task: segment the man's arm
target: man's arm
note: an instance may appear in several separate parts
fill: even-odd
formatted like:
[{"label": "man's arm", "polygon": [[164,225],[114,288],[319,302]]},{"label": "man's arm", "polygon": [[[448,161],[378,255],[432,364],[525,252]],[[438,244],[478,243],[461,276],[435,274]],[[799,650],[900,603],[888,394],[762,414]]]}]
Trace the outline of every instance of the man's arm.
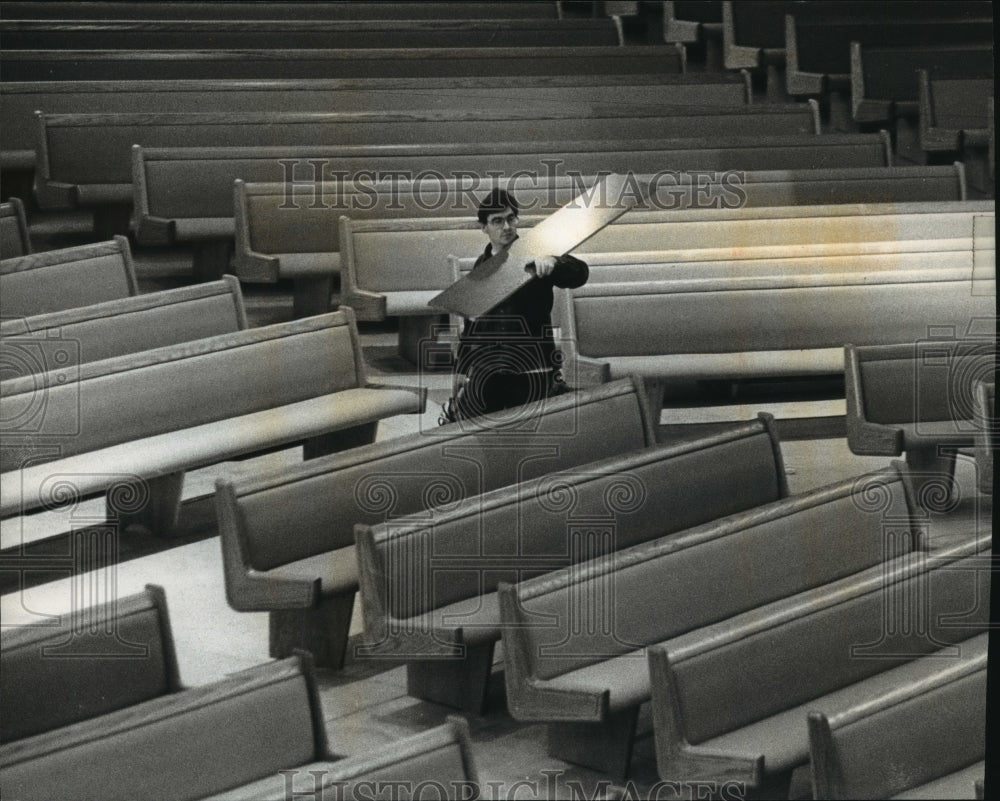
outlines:
[{"label": "man's arm", "polygon": [[587,264],[581,260],[571,255],[567,255],[560,257],[550,255],[535,258],[534,262],[530,263],[526,269],[538,277],[550,277],[555,287],[570,289],[576,288],[585,284],[589,276],[589,269]]}]

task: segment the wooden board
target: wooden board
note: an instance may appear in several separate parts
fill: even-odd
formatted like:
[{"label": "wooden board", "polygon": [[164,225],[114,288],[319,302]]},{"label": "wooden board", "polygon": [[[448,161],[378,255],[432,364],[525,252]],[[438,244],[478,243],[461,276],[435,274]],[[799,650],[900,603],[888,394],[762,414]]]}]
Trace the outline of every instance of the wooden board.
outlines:
[{"label": "wooden board", "polygon": [[611,174],[598,181],[591,190],[585,191],[517,239],[510,249],[497,254],[482,263],[431,300],[428,305],[470,317],[478,317],[502,302],[535,276],[524,269],[538,256],[567,254],[633,207],[639,199],[638,193],[628,186],[626,175]]}]

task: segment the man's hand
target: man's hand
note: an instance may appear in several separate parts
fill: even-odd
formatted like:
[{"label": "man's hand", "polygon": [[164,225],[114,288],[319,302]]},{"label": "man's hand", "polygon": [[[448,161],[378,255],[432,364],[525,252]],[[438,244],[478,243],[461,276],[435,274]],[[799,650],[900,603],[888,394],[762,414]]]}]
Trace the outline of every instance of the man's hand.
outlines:
[{"label": "man's hand", "polygon": [[550,275],[556,266],[556,256],[550,255],[545,256],[536,256],[533,261],[527,265],[526,269],[538,277],[544,277]]}]

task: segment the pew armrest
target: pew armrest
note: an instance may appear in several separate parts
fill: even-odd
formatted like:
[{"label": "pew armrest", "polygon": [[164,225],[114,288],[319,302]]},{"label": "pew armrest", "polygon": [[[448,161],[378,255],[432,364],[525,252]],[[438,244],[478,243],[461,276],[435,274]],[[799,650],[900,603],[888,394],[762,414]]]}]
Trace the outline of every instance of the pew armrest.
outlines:
[{"label": "pew armrest", "polygon": [[903,454],[903,433],[900,429],[885,425],[871,422],[866,419],[864,389],[861,377],[860,362],[855,346],[847,344],[844,352],[847,438],[851,452],[860,455],[892,455],[897,456]]},{"label": "pew armrest", "polygon": [[659,774],[683,782],[702,781],[743,783],[748,787],[759,787],[764,773],[764,756],[734,754],[690,744],[687,739],[678,703],[678,694],[670,667],[666,646],[652,646],[647,650],[649,665],[656,758]]}]

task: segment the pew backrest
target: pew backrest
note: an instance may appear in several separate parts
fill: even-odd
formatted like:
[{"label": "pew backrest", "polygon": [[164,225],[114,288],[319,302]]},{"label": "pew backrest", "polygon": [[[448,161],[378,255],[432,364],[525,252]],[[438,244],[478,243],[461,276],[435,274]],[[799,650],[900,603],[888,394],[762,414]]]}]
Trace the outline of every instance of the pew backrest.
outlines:
[{"label": "pew backrest", "polygon": [[40,75],[54,81],[87,81],[208,79],[252,79],[494,76],[657,73],[666,74],[683,72],[683,52],[678,46],[585,46],[541,48],[527,46],[505,47],[443,47],[282,50],[278,49],[202,50],[63,50],[17,51],[4,49],[0,54],[0,74],[4,81],[36,81]]},{"label": "pew backrest", "polygon": [[809,714],[810,762],[815,798],[839,799],[868,797],[889,798],[977,763],[985,758],[987,662],[988,635],[982,634],[960,643],[960,653],[954,658],[942,657],[939,669],[920,681],[894,688],[878,698],[829,713],[817,712]]},{"label": "pew backrest", "polygon": [[[239,281],[233,276],[226,276],[219,281],[140,295],[73,309],[0,322],[0,348],[16,348],[23,358],[10,360],[5,379],[111,358],[237,331],[248,327]],[[61,357],[57,363],[48,351],[57,339],[67,348],[70,362]],[[32,348],[42,358],[26,359],[22,354]]]},{"label": "pew backrest", "polygon": [[[547,680],[650,646],[748,610],[870,568],[883,560],[907,553],[918,546],[918,528],[907,523],[912,511],[911,489],[899,464],[732,514],[685,530],[514,585],[500,587],[500,602],[507,669],[508,704],[516,718],[530,719],[558,713],[559,709],[533,709],[531,705],[541,699],[531,690],[543,689]],[[707,577],[726,592],[701,592]],[[792,560],[802,568],[791,572],[784,567]]]},{"label": "pew backrest", "polygon": [[[556,472],[407,518],[356,528],[357,551],[366,633],[377,641],[395,636],[406,640],[407,623],[453,604],[493,593],[499,584],[543,574],[589,558],[595,547],[605,554],[787,496],[787,483],[772,418],[761,414],[758,420],[685,444],[658,445]],[[458,613],[439,642],[459,641],[470,634],[463,630],[462,615]],[[499,617],[488,624],[499,637]],[[402,592],[404,586],[420,587],[417,592]]]},{"label": "pew backrest", "polygon": [[[354,527],[419,513],[437,502],[454,502],[549,473],[655,444],[654,420],[646,405],[644,387],[632,378],[583,392],[547,399],[543,406],[505,426],[475,421],[461,422],[311,460],[280,471],[239,480],[219,479],[216,492],[227,594],[230,604],[238,609],[270,608],[275,596],[258,576],[280,566],[318,554],[343,549],[353,565]],[[357,574],[354,568],[344,571],[345,590],[357,589]]]},{"label": "pew backrest", "polygon": [[106,605],[72,612],[58,621],[58,625],[11,627],[3,629],[0,657],[4,690],[0,698],[0,743],[14,742],[182,690],[164,590],[148,584],[143,592],[121,598]]},{"label": "pew backrest", "polygon": [[0,83],[0,125],[4,129],[0,167],[27,169],[34,166],[37,135],[34,113],[41,108],[46,114],[161,113],[167,108],[176,113],[262,111],[272,112],[341,111],[367,112],[442,109],[539,109],[566,103],[690,104],[733,105],[750,102],[749,75],[687,73],[654,75],[646,73],[622,75],[524,75],[504,78],[510,94],[498,96],[491,78],[432,78],[227,80],[223,79],[180,80],[36,81]]},{"label": "pew backrest", "polygon": [[478,47],[489,48],[506,47],[617,46],[622,44],[621,31],[613,18],[599,17],[558,19],[478,19],[398,20],[389,18],[334,20],[9,20],[0,21],[0,33],[8,50],[54,50],[123,49],[135,50],[263,49],[380,48]]},{"label": "pew backrest", "polygon": [[699,139],[630,140],[627,150],[615,141],[565,142],[522,142],[456,145],[365,146],[277,148],[189,148],[159,149],[133,148],[133,195],[137,240],[148,245],[234,236],[233,181],[238,178],[248,182],[289,182],[346,179],[365,171],[400,171],[413,177],[433,171],[456,181],[469,174],[509,176],[527,171],[534,175],[597,175],[612,172],[652,174],[665,169],[714,171],[888,166],[891,157],[887,133],[877,134],[840,134],[712,139],[708,147]]},{"label": "pew backrest", "polygon": [[110,241],[31,254],[0,262],[0,315],[4,318],[27,316],[69,309],[137,295],[137,283],[129,243],[125,237],[116,237]]},{"label": "pew backrest", "polygon": [[0,205],[0,260],[5,260],[33,253],[23,202],[18,198],[12,197]]},{"label": "pew backrest", "polygon": [[[327,749],[325,726],[309,658],[302,656],[257,666],[210,684],[196,687],[6,746],[0,767],[5,793],[24,800],[66,797],[67,786],[75,797],[122,801],[143,797],[200,798],[261,779],[273,774],[331,758]],[[127,754],[128,769],[94,770],[95,765],[111,765]]]},{"label": "pew backrest", "polygon": [[366,112],[281,112],[58,114],[36,112],[38,168],[35,193],[42,208],[60,208],[131,199],[130,148],[135,145],[157,148],[186,147],[254,147],[358,145],[370,146],[501,141],[506,142],[555,140],[570,133],[577,140],[620,140],[627,137],[642,139],[705,136],[711,131],[733,128],[745,136],[810,134],[819,132],[819,107],[814,103],[723,106],[627,106],[621,98],[611,105],[552,103],[545,108],[401,110]]}]

